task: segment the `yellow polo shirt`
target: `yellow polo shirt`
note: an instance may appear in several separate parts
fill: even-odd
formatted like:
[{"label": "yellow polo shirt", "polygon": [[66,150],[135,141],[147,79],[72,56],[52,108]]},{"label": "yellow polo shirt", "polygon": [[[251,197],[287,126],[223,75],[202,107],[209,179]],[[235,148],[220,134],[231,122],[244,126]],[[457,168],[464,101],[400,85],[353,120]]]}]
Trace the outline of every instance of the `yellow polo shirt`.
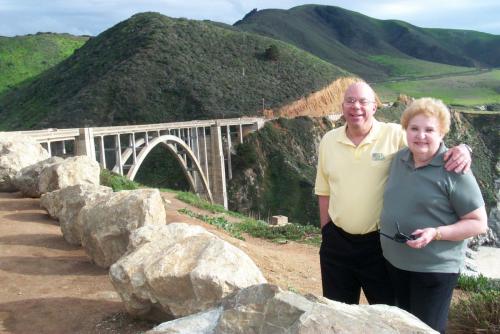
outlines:
[{"label": "yellow polo shirt", "polygon": [[390,164],[395,153],[407,145],[405,133],[399,124],[379,122],[375,120],[369,133],[357,147],[352,142],[346,135],[346,126],[334,129],[325,134],[320,144],[315,189],[315,195],[330,196],[328,212],[333,222],[339,227],[351,234],[365,234],[379,229],[379,222],[383,201],[383,194],[389,171]]}]

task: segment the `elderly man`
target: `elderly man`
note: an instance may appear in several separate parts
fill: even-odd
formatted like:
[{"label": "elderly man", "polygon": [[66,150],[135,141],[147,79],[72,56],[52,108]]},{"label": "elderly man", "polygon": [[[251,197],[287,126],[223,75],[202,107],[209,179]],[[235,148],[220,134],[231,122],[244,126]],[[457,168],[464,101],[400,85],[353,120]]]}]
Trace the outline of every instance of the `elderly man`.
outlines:
[{"label": "elderly man", "polygon": [[[350,304],[358,304],[361,287],[370,304],[394,304],[394,295],[381,250],[379,232],[379,221],[382,205],[383,193],[391,161],[395,153],[406,146],[405,134],[400,125],[380,122],[373,117],[377,109],[375,93],[367,83],[360,81],[350,85],[346,91],[342,105],[346,125],[332,130],[325,135],[320,143],[315,192],[318,196],[322,234],[322,241],[320,252],[323,294],[327,298]],[[447,162],[444,168],[458,172],[468,170],[470,166],[470,151],[466,145],[459,145],[449,150],[445,158]]]}]

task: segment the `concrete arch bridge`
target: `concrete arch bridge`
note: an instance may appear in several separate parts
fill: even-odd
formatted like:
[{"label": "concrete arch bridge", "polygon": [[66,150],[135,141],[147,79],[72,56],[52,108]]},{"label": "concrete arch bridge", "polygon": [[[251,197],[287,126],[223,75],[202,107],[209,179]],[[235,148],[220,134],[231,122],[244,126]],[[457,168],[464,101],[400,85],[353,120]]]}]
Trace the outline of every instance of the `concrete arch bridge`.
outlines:
[{"label": "concrete arch bridge", "polygon": [[45,147],[51,155],[67,156],[76,155],[86,155],[99,162],[102,168],[108,169],[133,180],[144,161],[153,148],[160,145],[174,154],[184,173],[192,191],[204,196],[211,201],[223,205],[227,209],[227,201],[226,180],[232,178],[231,169],[231,150],[236,143],[242,143],[244,136],[262,127],[265,121],[261,118],[237,118],[235,119],[201,120],[168,123],[122,126],[65,129],[50,129],[16,132],[33,137]]}]

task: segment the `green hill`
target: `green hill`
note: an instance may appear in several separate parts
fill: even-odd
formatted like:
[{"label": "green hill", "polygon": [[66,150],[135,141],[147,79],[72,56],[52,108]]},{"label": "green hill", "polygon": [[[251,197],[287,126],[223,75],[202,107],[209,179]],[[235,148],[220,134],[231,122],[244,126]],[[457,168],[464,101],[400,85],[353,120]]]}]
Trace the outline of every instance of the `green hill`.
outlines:
[{"label": "green hill", "polygon": [[0,36],[0,93],[7,89],[15,87],[18,84],[39,74],[70,56],[73,52],[84,44],[89,38],[85,36],[75,36],[67,34],[43,33],[32,35],[9,37],[4,37]]},{"label": "green hill", "polygon": [[[0,96],[0,128],[7,129],[55,127],[95,126],[149,123],[198,119],[237,117],[244,115],[255,115],[263,107],[275,107],[297,99],[326,85],[347,72],[306,52],[288,44],[212,22],[170,18],[156,13],[141,13],[133,16],[91,39],[70,57],[25,85]],[[272,49],[277,54],[270,54],[268,49]]]},{"label": "green hill", "polygon": [[[392,20],[379,20],[355,12],[332,6],[304,5],[285,10],[271,9],[251,12],[234,24],[238,29],[255,32],[288,42],[310,52],[327,61],[372,81],[387,78],[405,76],[408,71],[414,77],[413,69],[416,64],[425,71],[436,74],[471,71],[470,67],[500,67],[500,36],[472,31],[460,30],[419,28],[405,22]],[[439,67],[429,62],[458,66],[454,68],[449,66]],[[426,66],[432,66],[426,71]]]}]

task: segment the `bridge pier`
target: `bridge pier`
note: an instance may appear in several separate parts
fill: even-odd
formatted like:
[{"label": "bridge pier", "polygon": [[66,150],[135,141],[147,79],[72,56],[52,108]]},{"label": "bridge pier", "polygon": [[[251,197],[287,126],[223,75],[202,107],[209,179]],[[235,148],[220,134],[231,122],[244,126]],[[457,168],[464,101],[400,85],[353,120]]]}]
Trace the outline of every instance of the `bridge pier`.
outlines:
[{"label": "bridge pier", "polygon": [[230,125],[228,125],[226,126],[227,138],[226,142],[227,146],[227,157],[226,161],[227,161],[228,181],[232,179],[232,173],[231,154],[231,147],[232,149],[231,136]]},{"label": "bridge pier", "polygon": [[210,169],[210,186],[215,202],[221,204],[227,209],[228,207],[226,183],[225,167],[223,150],[222,143],[222,135],[220,123],[216,121],[216,124],[211,126],[210,131],[211,153],[211,160],[212,165]]},{"label": "bridge pier", "polygon": [[91,128],[79,128],[79,135],[75,139],[75,155],[84,155],[88,156],[94,160],[96,160],[96,156],[95,151],[93,129]]}]

